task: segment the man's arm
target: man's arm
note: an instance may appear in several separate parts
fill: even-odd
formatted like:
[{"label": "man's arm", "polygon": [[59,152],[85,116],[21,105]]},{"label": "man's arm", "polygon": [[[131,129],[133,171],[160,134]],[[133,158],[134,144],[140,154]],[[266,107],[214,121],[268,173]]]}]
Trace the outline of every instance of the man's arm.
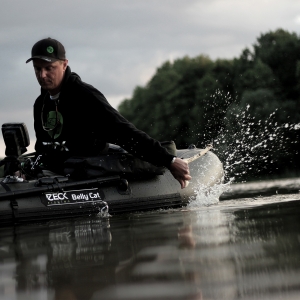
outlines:
[{"label": "man's arm", "polygon": [[[90,99],[91,101],[89,106],[90,116],[90,121],[95,123],[90,127],[102,130],[98,133],[108,142],[119,145],[133,155],[158,166],[164,166],[168,168],[175,179],[179,181],[181,188],[185,188],[187,185],[187,181],[191,179],[188,163],[177,157],[172,164],[171,161],[173,157],[158,141],[152,138],[144,132],[136,128],[132,123],[127,120],[107,102],[106,98],[97,90],[92,87],[93,93]],[[106,131],[102,129],[106,127]]]}]

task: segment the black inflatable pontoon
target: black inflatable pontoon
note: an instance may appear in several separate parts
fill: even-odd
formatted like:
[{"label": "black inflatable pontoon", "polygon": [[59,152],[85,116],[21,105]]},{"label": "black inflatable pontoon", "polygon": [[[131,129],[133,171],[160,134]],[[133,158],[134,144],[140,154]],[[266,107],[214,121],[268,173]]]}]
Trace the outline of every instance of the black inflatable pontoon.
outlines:
[{"label": "black inflatable pontoon", "polygon": [[[223,167],[218,157],[207,148],[205,151],[192,146],[188,149],[177,151],[177,156],[186,159],[190,159],[189,165],[192,178],[188,187],[181,189],[179,184],[167,169],[163,175],[156,175],[130,179],[122,178],[118,175],[108,176],[85,180],[75,181],[63,176],[41,178],[36,180],[17,182],[16,178],[7,177],[0,180],[0,223],[47,220],[95,214],[109,210],[109,214],[114,214],[164,208],[174,208],[186,205],[194,194],[195,189],[201,184],[209,187],[221,182],[223,175]],[[6,136],[6,151],[9,140]],[[20,150],[15,156],[19,156]]]}]

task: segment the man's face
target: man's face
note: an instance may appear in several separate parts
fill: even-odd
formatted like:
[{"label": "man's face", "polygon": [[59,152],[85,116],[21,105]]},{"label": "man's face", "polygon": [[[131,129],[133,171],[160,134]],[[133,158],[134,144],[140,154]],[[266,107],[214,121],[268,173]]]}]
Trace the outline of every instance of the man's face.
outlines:
[{"label": "man's face", "polygon": [[58,93],[60,91],[60,87],[63,79],[66,68],[67,68],[68,60],[51,62],[47,62],[43,60],[39,59],[34,59],[33,64],[35,72],[36,77],[41,87],[46,90],[49,91],[50,95],[54,95]]}]

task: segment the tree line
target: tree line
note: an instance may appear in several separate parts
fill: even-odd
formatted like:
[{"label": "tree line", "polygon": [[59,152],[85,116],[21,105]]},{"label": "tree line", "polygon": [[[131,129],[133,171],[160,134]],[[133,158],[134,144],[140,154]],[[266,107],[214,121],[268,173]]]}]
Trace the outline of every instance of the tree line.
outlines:
[{"label": "tree line", "polygon": [[260,34],[251,48],[245,48],[237,58],[213,60],[203,54],[193,58],[187,56],[177,59],[173,62],[167,61],[160,66],[154,75],[145,86],[138,86],[134,89],[132,97],[123,101],[118,108],[119,112],[139,128],[158,140],[174,140],[178,148],[185,148],[192,143],[199,147],[204,147],[206,143],[214,142],[215,150],[228,170],[227,176],[236,176],[238,180],[299,175],[299,130],[300,114],[298,106],[300,102],[300,37],[295,33],[291,33],[282,29]]}]

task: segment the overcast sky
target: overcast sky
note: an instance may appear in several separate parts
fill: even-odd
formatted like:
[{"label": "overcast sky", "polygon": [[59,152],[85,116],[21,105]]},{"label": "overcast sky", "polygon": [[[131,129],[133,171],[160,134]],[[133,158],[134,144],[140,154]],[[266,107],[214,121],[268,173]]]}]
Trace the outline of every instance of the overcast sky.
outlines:
[{"label": "overcast sky", "polygon": [[[201,54],[207,55],[213,59],[238,57],[243,49],[252,45],[260,34],[280,28],[300,34],[300,0],[294,0],[114,0],[54,0],[50,1],[40,0],[0,0],[0,43],[1,47],[0,64],[0,80],[1,97],[0,122],[26,122],[32,142],[29,151],[33,151],[35,137],[33,129],[32,106],[39,93],[39,87],[34,75],[31,63],[25,64],[30,55],[33,44],[42,38],[51,37],[59,40],[65,46],[71,69],[80,75],[82,80],[93,85],[101,91],[115,109],[125,97],[131,97],[134,87],[146,84],[163,62],[186,56],[194,57]],[[0,157],[4,155],[4,143],[1,135],[0,142]]]}]

